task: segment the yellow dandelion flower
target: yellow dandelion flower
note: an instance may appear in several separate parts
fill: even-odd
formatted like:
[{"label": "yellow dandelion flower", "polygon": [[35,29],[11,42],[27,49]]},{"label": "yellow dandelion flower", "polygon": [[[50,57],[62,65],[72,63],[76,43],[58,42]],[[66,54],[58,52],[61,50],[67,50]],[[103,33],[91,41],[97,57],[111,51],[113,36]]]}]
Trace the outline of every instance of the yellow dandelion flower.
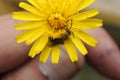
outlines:
[{"label": "yellow dandelion flower", "polygon": [[58,63],[60,55],[60,47],[62,44],[66,48],[66,52],[67,51],[71,61],[74,62],[78,61],[78,55],[76,52],[76,47],[81,53],[81,54],[85,55],[88,53],[86,48],[82,42],[84,42],[90,46],[95,47],[97,43],[97,40],[88,34],[83,31],[84,30],[89,30],[102,26],[102,20],[93,18],[90,18],[98,14],[100,12],[96,9],[90,10],[83,12],[79,12],[83,9],[87,7],[95,1],[93,0],[28,0],[29,3],[21,2],[20,1],[19,7],[20,7],[26,10],[26,13],[25,11],[21,12],[15,12],[13,13],[13,17],[14,19],[27,21],[27,22],[16,24],[15,29],[18,30],[22,30],[26,31],[17,36],[17,43],[25,42],[28,46],[29,45],[34,42],[34,43],[29,53],[29,56],[33,58],[34,57],[40,53],[40,62],[41,62],[45,63],[50,55],[51,55],[51,60],[54,64]]}]

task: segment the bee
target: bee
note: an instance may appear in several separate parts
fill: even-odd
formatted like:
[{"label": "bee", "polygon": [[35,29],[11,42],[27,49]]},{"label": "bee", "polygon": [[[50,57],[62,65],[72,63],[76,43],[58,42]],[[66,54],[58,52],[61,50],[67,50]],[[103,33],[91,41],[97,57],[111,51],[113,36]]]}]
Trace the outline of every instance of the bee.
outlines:
[{"label": "bee", "polygon": [[68,39],[68,36],[71,35],[71,31],[67,28],[65,28],[65,31],[67,31],[63,34],[61,34],[60,38],[57,38],[49,37],[49,41],[50,41],[52,46],[54,46],[58,44],[63,44],[64,42],[64,40]]},{"label": "bee", "polygon": [[63,44],[63,40],[61,38],[57,38],[49,37],[49,41],[50,41],[52,46],[54,46],[58,44]]}]

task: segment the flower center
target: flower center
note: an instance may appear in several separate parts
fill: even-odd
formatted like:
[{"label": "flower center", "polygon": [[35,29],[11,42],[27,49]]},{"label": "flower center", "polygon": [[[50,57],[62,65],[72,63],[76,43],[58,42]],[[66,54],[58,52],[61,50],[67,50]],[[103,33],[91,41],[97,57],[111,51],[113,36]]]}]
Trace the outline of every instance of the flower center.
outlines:
[{"label": "flower center", "polygon": [[58,44],[63,44],[66,39],[68,39],[68,38],[71,33],[71,31],[69,29],[67,23],[68,25],[68,23],[67,19],[61,14],[56,12],[52,14],[51,14],[48,19],[48,23],[50,24],[51,29],[48,31],[49,37],[48,37],[50,42],[52,46],[54,46]]},{"label": "flower center", "polygon": [[56,13],[53,14],[49,16],[48,21],[50,25],[53,29],[60,29],[64,28],[67,23],[67,20],[61,15],[63,14],[60,14],[56,12]]}]

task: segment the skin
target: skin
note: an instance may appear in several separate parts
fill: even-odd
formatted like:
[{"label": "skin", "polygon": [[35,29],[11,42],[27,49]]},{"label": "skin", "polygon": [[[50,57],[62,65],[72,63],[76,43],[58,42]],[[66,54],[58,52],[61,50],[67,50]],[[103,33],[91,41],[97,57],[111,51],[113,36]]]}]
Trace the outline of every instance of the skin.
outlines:
[{"label": "skin", "polygon": [[[61,52],[61,56],[60,61],[58,65],[52,65],[48,59],[48,63],[44,64],[39,63],[38,58],[39,60],[39,56],[33,59],[30,59],[27,55],[30,48],[30,46],[26,46],[25,44],[16,44],[15,37],[17,35],[22,32],[18,31],[15,31],[14,29],[14,25],[19,22],[14,20],[11,17],[11,15],[0,16],[0,74],[4,74],[3,75],[0,79],[1,80],[69,80],[74,77],[77,73],[77,72],[81,70],[85,62],[85,60],[94,68],[100,73],[105,76],[110,78],[113,80],[120,80],[120,75],[119,77],[120,71],[120,53],[119,49],[115,43],[106,31],[102,28],[98,28],[87,32],[96,38],[99,42],[99,43],[96,48],[88,47],[90,46],[86,45],[87,49],[88,49],[89,53],[86,57],[82,56],[78,51],[79,57],[79,61],[76,63],[71,63],[63,47],[62,46]],[[49,70],[45,70],[42,67],[46,66],[46,64]],[[53,78],[54,75],[57,78]],[[57,74],[54,73],[57,71]],[[64,67],[61,66],[64,65]],[[45,71],[46,71],[48,72],[46,73]]]}]

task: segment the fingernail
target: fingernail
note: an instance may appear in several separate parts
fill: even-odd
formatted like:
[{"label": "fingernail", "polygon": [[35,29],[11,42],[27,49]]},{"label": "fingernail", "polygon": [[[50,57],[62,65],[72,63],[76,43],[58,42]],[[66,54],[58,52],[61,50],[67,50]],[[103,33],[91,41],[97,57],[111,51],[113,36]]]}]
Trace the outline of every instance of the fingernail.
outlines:
[{"label": "fingernail", "polygon": [[[72,63],[69,58],[65,50],[61,50],[61,54],[60,59],[58,64],[52,64],[50,59],[48,59],[47,63],[44,64],[42,63],[39,64],[39,67],[44,76],[45,76],[49,79],[47,80],[65,80],[70,78],[76,74],[79,70],[78,70],[80,67],[81,66],[76,63]],[[84,60],[79,61],[82,63],[80,63],[82,67],[83,61]]]}]

